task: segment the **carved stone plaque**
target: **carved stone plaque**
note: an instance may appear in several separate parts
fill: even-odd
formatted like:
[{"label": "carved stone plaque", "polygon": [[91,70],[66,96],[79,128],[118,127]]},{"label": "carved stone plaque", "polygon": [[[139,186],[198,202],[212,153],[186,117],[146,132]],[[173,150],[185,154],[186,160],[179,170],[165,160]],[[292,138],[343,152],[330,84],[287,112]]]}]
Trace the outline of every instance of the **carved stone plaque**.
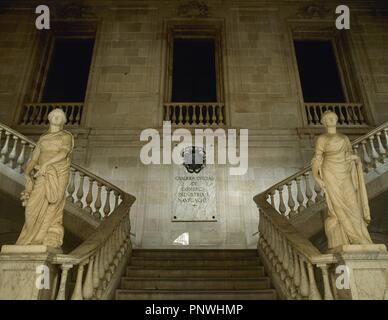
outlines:
[{"label": "carved stone plaque", "polygon": [[174,177],[173,210],[172,221],[216,221],[216,180],[213,166],[207,166],[198,173],[190,173],[182,166],[176,166],[174,172]]}]

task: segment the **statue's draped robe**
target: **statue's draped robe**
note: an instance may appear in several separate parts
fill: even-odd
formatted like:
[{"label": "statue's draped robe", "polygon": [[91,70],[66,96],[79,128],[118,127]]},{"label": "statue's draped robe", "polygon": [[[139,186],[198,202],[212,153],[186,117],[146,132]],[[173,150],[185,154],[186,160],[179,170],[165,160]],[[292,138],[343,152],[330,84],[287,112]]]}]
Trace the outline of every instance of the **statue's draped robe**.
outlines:
[{"label": "statue's draped robe", "polygon": [[367,194],[365,186],[361,160],[351,160],[352,150],[351,143],[346,135],[338,134],[325,134],[320,136],[317,141],[313,161],[318,161],[319,174],[325,185],[325,192],[328,209],[325,221],[325,230],[328,241],[328,248],[334,248],[342,245],[351,244],[368,244],[372,243],[367,227],[370,220],[370,213]]},{"label": "statue's draped robe", "polygon": [[71,159],[71,154],[74,144],[73,138],[71,134],[65,131],[61,131],[56,133],[47,133],[40,138],[37,144],[41,154],[47,152],[54,155],[61,151],[65,151],[67,154],[66,158],[48,166],[45,175],[40,175],[35,179],[33,189],[27,203],[25,213],[25,223],[16,244],[19,245],[26,245],[41,244],[53,247],[61,247],[63,240],[64,231],[63,224],[63,211],[66,199],[65,193],[69,178]]}]

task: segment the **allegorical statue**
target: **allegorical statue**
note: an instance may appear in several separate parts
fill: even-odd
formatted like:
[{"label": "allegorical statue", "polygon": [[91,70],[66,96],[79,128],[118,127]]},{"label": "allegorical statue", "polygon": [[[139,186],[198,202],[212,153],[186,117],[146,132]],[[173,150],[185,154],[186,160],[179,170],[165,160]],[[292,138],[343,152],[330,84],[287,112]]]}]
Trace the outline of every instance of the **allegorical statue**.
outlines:
[{"label": "allegorical statue", "polygon": [[328,241],[328,248],[331,249],[342,245],[353,244],[371,244],[372,242],[367,227],[370,221],[370,212],[364,179],[362,165],[360,158],[354,154],[350,141],[347,136],[337,132],[336,127],[338,120],[337,114],[331,111],[326,111],[322,117],[322,123],[328,131],[318,137],[315,148],[315,153],[312,163],[312,173],[317,182],[325,194],[328,210],[325,219],[325,231]]},{"label": "allegorical statue", "polygon": [[74,139],[70,132],[63,130],[63,127],[66,122],[66,114],[60,109],[55,109],[49,113],[48,118],[50,126],[48,131],[40,137],[34,150],[31,159],[27,164],[25,171],[26,184],[25,189],[22,193],[21,198],[25,207],[25,223],[18,239],[16,245],[45,245],[50,247],[59,248],[62,246],[64,233],[63,222],[63,212],[66,200],[65,193],[69,178],[72,151],[74,146]]}]

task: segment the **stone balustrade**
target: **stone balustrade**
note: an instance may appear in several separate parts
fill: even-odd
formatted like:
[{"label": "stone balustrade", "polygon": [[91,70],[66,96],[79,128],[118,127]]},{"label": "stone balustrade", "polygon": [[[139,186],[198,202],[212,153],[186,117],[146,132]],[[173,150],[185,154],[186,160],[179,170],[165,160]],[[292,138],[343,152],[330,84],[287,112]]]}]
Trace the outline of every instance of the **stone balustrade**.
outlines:
[{"label": "stone balustrade", "polygon": [[[268,202],[282,215],[288,218],[293,218],[304,210],[324,200],[324,196],[322,191],[312,176],[310,165],[304,169],[271,187],[265,192]],[[352,146],[355,154],[359,156],[362,161],[365,173],[369,173],[388,161],[388,121],[382,125],[368,133],[368,134],[357,139],[352,142]]]},{"label": "stone balustrade", "polygon": [[[334,296],[329,275],[329,268],[337,262],[334,255],[328,254],[324,255],[319,252],[308,240],[303,238],[299,234],[284,217],[279,216],[274,210],[262,210],[260,207],[260,216],[258,250],[265,261],[266,269],[271,273],[278,291],[283,299],[333,300]],[[317,281],[316,276],[320,273],[320,282]],[[262,199],[256,199],[258,203],[266,200]]]},{"label": "stone balustrade", "polygon": [[225,117],[225,107],[223,103],[178,103],[172,102],[174,103],[165,103],[163,109],[163,121],[171,121],[172,125],[183,126],[222,126],[226,124]]},{"label": "stone balustrade", "polygon": [[23,105],[19,118],[18,125],[23,126],[44,126],[49,124],[48,115],[53,109],[60,108],[65,112],[67,119],[66,126],[80,126],[82,117],[83,109],[83,103],[77,102],[62,102],[60,103],[39,103],[27,104]]},{"label": "stone balustrade", "polygon": [[[99,219],[103,219],[111,214],[118,206],[121,203],[123,191],[101,178],[96,176],[85,169],[75,164],[72,164],[69,182],[67,189],[67,200],[74,204],[83,210],[86,214],[90,214]],[[31,156],[32,152],[35,147],[35,143],[15,131],[4,125],[0,124],[0,162],[10,167],[20,173],[24,173],[24,168]]]},{"label": "stone balustrade", "polygon": [[307,118],[307,122],[308,126],[322,126],[321,122],[321,118],[324,112],[328,110],[332,111],[336,113],[338,117],[338,126],[349,127],[353,127],[368,126],[366,119],[364,115],[364,108],[362,104],[348,103],[305,103],[305,110]]},{"label": "stone balustrade", "polygon": [[[113,292],[114,286],[109,291],[109,284],[113,280],[118,269],[122,263],[126,263],[127,259],[131,252],[129,211],[134,199],[132,196],[127,195],[122,203],[118,206],[114,216],[108,218],[105,223],[100,226],[93,235],[77,248],[73,251],[66,255],[57,255],[54,263],[60,265],[61,275],[56,300],[65,300],[69,299],[74,300],[106,299]],[[75,277],[75,285],[71,292],[67,292],[68,286],[66,285],[71,277],[71,271]]]}]

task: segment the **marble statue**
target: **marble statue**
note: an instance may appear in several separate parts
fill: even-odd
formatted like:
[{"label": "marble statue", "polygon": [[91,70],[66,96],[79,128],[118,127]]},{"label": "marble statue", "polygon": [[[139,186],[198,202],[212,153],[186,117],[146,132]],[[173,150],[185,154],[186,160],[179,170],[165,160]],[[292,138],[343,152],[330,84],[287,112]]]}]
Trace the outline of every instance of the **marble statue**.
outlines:
[{"label": "marble statue", "polygon": [[353,244],[364,245],[372,243],[367,227],[370,221],[370,212],[364,179],[362,165],[360,158],[354,154],[350,141],[347,136],[337,132],[336,127],[338,120],[337,114],[331,111],[326,111],[322,117],[322,123],[328,131],[318,137],[315,148],[315,154],[312,160],[312,173],[315,179],[325,194],[328,209],[324,224],[327,238],[329,250],[338,247],[345,245]]},{"label": "marble statue", "polygon": [[72,151],[74,146],[74,139],[70,132],[63,130],[63,127],[66,122],[66,114],[60,109],[55,109],[49,113],[48,118],[50,126],[48,131],[40,137],[34,150],[31,159],[27,164],[24,175],[26,179],[25,189],[21,195],[22,204],[25,206],[25,223],[18,239],[16,245],[44,245],[48,247],[59,248],[62,246],[64,233],[63,222],[63,212],[66,200],[65,193],[69,178]]}]

